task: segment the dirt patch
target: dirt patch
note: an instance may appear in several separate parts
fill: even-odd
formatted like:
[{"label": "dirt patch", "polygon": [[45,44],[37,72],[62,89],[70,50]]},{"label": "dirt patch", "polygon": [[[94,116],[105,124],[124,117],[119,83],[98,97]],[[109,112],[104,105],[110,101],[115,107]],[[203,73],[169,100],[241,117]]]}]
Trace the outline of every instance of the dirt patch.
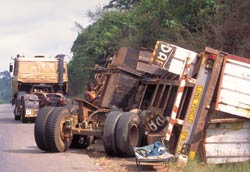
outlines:
[{"label": "dirt patch", "polygon": [[[109,171],[116,172],[137,172],[137,168],[135,160],[135,158],[117,157],[111,157],[107,156],[104,150],[104,148],[101,142],[99,141],[96,143],[91,145],[88,149],[84,150],[79,150],[83,153],[86,154],[90,157],[95,160],[96,165],[100,166],[103,170],[102,172],[111,172]],[[146,172],[167,172],[165,171],[174,172],[180,172],[183,170],[179,167],[177,167],[175,162],[170,162],[169,165],[169,171],[168,169],[165,165],[164,163],[143,163],[140,167],[141,171]]]}]

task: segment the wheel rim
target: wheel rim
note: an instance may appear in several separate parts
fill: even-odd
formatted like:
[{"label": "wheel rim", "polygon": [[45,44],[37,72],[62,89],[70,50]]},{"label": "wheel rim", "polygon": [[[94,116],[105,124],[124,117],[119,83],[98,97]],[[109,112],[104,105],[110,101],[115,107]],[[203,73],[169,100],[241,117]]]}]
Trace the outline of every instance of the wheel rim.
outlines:
[{"label": "wheel rim", "polygon": [[68,128],[67,127],[66,123],[67,117],[63,117],[63,118],[60,123],[60,141],[62,144],[67,143],[69,144],[71,136],[71,130]]},{"label": "wheel rim", "polygon": [[139,133],[138,126],[136,124],[132,124],[131,128],[130,126],[129,137],[129,144],[133,147],[137,146],[138,141],[139,137]]},{"label": "wheel rim", "polygon": [[70,138],[70,130],[67,125],[66,122],[67,118],[65,117],[61,120],[60,125],[60,138],[63,140]]}]

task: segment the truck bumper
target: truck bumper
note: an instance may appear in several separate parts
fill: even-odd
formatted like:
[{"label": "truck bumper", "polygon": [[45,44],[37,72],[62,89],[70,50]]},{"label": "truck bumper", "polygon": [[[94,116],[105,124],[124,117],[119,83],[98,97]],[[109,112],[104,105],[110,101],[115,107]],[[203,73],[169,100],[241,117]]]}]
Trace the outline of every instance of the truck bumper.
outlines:
[{"label": "truck bumper", "polygon": [[25,109],[25,117],[36,117],[38,113],[38,109],[27,109],[29,108]]}]

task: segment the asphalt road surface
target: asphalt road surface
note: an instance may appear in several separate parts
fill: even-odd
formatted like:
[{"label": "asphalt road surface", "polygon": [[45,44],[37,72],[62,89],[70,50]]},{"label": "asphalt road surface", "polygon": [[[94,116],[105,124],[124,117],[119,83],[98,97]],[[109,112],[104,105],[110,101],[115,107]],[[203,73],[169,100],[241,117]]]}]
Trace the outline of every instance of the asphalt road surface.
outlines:
[{"label": "asphalt road surface", "polygon": [[37,148],[34,138],[34,124],[30,123],[26,124],[21,123],[21,121],[14,121],[13,109],[11,105],[0,105],[0,172],[65,172],[94,172],[103,171],[100,167],[95,164],[95,161],[85,154],[78,150],[70,150],[64,153],[47,153],[42,151]]}]

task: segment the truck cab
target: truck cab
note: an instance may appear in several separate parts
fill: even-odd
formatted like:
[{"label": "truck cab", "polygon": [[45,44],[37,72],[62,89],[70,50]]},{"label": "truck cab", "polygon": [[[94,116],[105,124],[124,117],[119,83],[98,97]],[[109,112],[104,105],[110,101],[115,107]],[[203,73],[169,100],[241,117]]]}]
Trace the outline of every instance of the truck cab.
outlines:
[{"label": "truck cab", "polygon": [[[52,58],[48,58],[43,56],[36,56],[33,58],[22,57],[18,55],[14,60],[14,66],[10,64],[10,72],[13,72],[12,83],[12,104],[15,105],[14,114],[15,120],[22,119],[23,123],[27,121],[27,119],[35,118],[40,108],[47,105],[61,106],[64,105],[65,96],[68,92],[68,80],[67,65],[64,59],[64,55],[58,55]],[[34,107],[32,111],[32,116],[25,113],[26,111],[23,109],[28,102],[30,104],[34,103]]]}]

